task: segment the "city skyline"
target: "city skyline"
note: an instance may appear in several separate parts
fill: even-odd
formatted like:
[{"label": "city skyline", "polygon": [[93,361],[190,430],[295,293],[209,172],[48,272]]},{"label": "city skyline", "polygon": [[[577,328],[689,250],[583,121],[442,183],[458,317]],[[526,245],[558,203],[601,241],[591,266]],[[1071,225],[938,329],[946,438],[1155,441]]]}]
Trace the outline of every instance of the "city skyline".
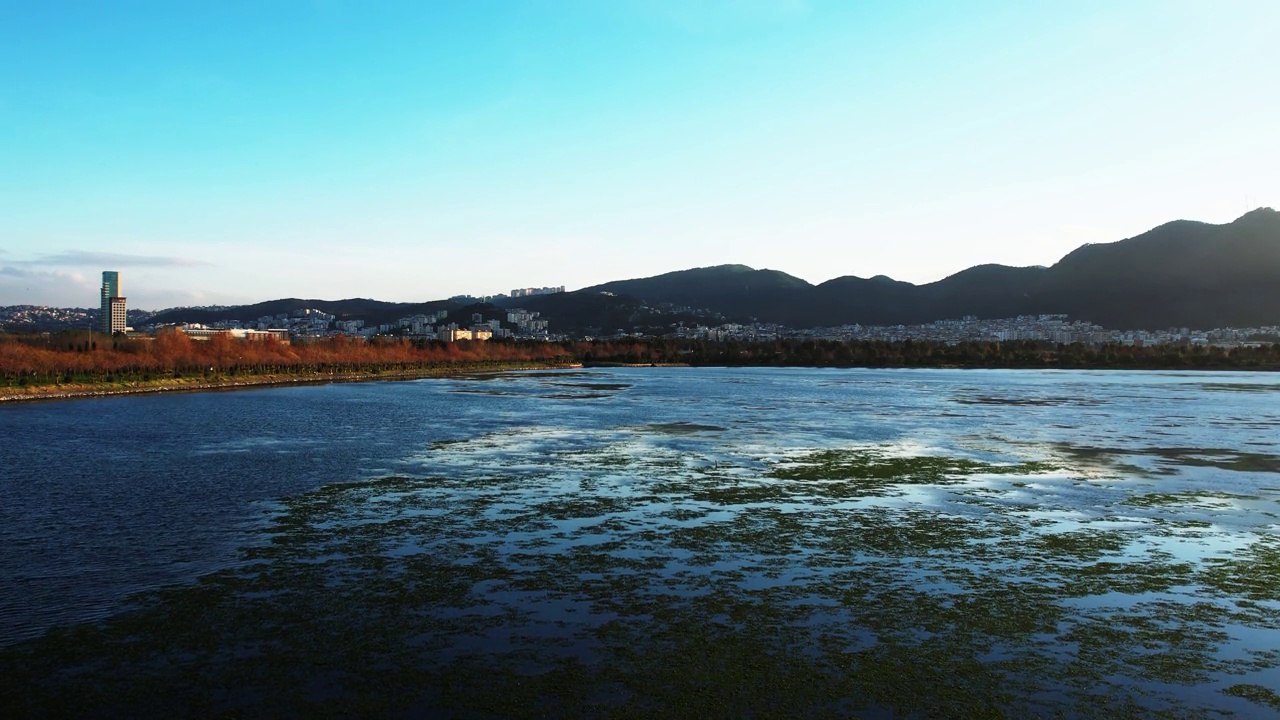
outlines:
[{"label": "city skyline", "polygon": [[102,266],[130,273],[132,308],[245,303],[280,297],[357,296],[408,302],[527,286],[583,286],[726,262],[777,269],[815,283],[845,275],[884,275],[919,284],[937,280],[975,264],[1050,265],[1084,242],[1115,242],[1179,217],[1223,224],[1255,207],[1280,205],[1280,139],[1270,125],[1280,106],[1269,92],[1280,51],[1271,40],[1280,12],[1272,3],[1094,2],[1034,8],[1008,3],[849,4],[798,0],[667,2],[385,5],[370,9],[339,2],[185,8],[46,3],[10,7],[0,25],[0,119],[9,129],[0,140],[8,171],[0,181],[0,304],[86,305]]}]

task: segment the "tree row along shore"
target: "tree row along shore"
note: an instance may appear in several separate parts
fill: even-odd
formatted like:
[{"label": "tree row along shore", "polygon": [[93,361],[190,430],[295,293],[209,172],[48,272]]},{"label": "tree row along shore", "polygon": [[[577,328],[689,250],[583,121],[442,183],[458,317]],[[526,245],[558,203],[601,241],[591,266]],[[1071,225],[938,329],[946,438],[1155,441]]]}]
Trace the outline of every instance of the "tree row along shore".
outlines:
[{"label": "tree row along shore", "polygon": [[1062,344],[1029,341],[940,343],[871,341],[861,342],[783,340],[763,342],[714,342],[665,338],[551,342],[526,341],[446,342],[393,339],[366,341],[339,336],[295,345],[274,340],[246,341],[222,337],[196,341],[179,332],[163,333],[152,339],[126,339],[82,332],[51,335],[0,335],[0,400],[335,380],[401,379],[477,371],[594,365],[633,365],[988,368],[1280,370],[1280,345],[1226,348],[1214,346],[1174,345],[1149,346]]}]

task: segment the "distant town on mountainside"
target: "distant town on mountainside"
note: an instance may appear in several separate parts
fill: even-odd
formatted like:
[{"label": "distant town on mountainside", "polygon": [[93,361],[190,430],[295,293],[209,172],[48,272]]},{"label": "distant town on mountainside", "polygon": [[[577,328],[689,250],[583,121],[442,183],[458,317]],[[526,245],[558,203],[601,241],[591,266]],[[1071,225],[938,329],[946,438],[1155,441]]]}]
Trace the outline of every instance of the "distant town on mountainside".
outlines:
[{"label": "distant town on mountainside", "polygon": [[1117,243],[1083,245],[1051,267],[976,266],[934,283],[919,286],[878,276],[867,279],[847,275],[816,285],[779,271],[729,265],[679,271],[648,278],[615,281],[567,293],[564,287],[519,288],[495,295],[463,296],[423,303],[394,303],[363,299],[336,300],[280,299],[251,305],[173,308],[155,312],[127,310],[119,289],[123,272],[105,271],[100,308],[55,308],[27,305],[0,307],[0,329],[10,332],[56,332],[105,328],[103,317],[113,315],[111,330],[148,335],[166,327],[179,327],[195,337],[222,332],[240,337],[263,332],[294,340],[341,335],[364,337],[387,336],[449,341],[511,338],[549,340],[624,337],[672,337],[713,341],[793,339],[870,340],[943,342],[1029,340],[1061,343],[1184,344],[1236,346],[1280,341],[1280,213],[1262,207],[1224,225],[1179,220]]}]

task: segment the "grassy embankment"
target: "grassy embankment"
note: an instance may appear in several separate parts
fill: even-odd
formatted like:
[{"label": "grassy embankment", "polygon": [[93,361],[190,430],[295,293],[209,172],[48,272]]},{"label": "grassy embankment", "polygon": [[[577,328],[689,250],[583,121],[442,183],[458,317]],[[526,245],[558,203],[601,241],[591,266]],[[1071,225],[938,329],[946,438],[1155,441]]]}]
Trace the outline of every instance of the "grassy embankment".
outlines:
[{"label": "grassy embankment", "polygon": [[273,341],[247,342],[222,338],[197,342],[179,333],[169,333],[152,340],[114,340],[104,336],[0,337],[0,401],[78,397],[148,392],[209,389],[299,383],[408,379],[452,375],[469,372],[564,367],[575,365],[572,353],[562,346],[549,343],[415,343],[399,341],[365,343],[342,338],[292,345]]},{"label": "grassy embankment", "polygon": [[208,374],[194,376],[154,378],[147,380],[111,380],[0,387],[0,402],[49,399],[62,399],[174,391],[194,391],[294,384],[404,380],[452,376],[469,373],[581,367],[577,362],[479,362],[405,368],[374,368],[353,371],[299,370],[248,375]]},{"label": "grassy embankment", "polygon": [[0,400],[71,397],[171,390],[190,390],[288,383],[420,378],[479,371],[564,367],[737,366],[788,367],[1099,369],[1144,370],[1280,370],[1280,345],[1226,348],[1183,345],[1149,346],[1059,344],[1030,341],[957,343],[787,340],[756,342],[712,342],[663,338],[550,342],[510,341],[444,343],[386,339],[367,342],[340,337],[291,345],[274,341],[248,342],[222,337],[196,342],[181,333],[169,332],[151,339],[119,340],[99,334],[69,333],[51,336],[0,336]]}]

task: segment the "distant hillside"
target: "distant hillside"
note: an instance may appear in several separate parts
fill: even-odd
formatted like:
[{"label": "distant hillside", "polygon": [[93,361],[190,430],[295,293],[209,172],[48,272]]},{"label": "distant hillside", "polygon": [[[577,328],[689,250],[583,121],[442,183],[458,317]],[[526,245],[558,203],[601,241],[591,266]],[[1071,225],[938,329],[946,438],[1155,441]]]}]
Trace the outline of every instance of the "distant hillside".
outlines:
[{"label": "distant hillside", "polygon": [[311,308],[335,315],[339,319],[361,319],[370,324],[388,323],[407,316],[430,313],[440,310],[454,311],[461,307],[459,303],[449,300],[420,303],[393,303],[360,298],[331,301],[327,300],[288,298],[214,310],[198,308],[177,308],[161,311],[148,320],[152,323],[209,323],[222,320],[254,321],[261,317],[292,313],[297,310]]},{"label": "distant hillside", "polygon": [[[742,265],[722,265],[667,273],[653,277],[614,281],[573,292],[503,300],[499,304],[541,312],[555,332],[595,334],[619,331],[664,332],[674,323],[775,322],[795,327],[829,326],[855,323],[879,325],[915,324],[970,315],[985,318],[1060,313],[1115,329],[1135,329],[1241,327],[1280,324],[1280,213],[1263,207],[1224,225],[1179,220],[1119,242],[1083,245],[1049,268],[978,265],[936,282],[918,286],[884,277],[838,277],[816,286],[777,270],[758,270]],[[457,302],[389,303],[366,299],[326,300],[283,299],[222,310],[176,309],[158,313],[153,322],[209,322],[222,319],[250,320],[310,307],[344,318],[382,324],[412,314],[461,309]]]},{"label": "distant hillside", "polygon": [[584,289],[584,293],[608,292],[635,297],[650,303],[669,303],[676,306],[712,309],[736,321],[775,312],[778,307],[793,303],[814,288],[808,282],[776,270],[756,270],[743,265],[721,265],[669,273],[644,279],[616,281]]},{"label": "distant hillside", "polygon": [[667,332],[671,324],[682,320],[690,324],[709,321],[709,316],[652,309],[634,297],[611,295],[588,291],[503,299],[500,306],[487,303],[463,304],[453,300],[418,303],[392,303],[366,299],[328,300],[288,298],[220,309],[176,308],[162,311],[147,320],[148,324],[183,323],[207,324],[223,320],[236,320],[247,323],[261,318],[311,308],[335,315],[339,320],[360,319],[371,325],[393,322],[403,317],[446,310],[450,313],[449,320],[464,326],[470,324],[473,314],[480,314],[484,320],[505,320],[507,308],[516,307],[539,312],[553,323],[552,332],[579,334],[607,334],[632,331],[656,334]]},{"label": "distant hillside", "polygon": [[540,313],[551,321],[551,332],[584,335],[614,334],[620,332],[634,332],[646,334],[663,334],[669,331],[672,325],[682,321],[689,325],[719,322],[724,319],[704,314],[653,307],[632,296],[587,289],[579,291],[504,300],[508,307],[519,307]]},{"label": "distant hillside", "polygon": [[1280,213],[1265,207],[1246,214],[1232,223],[1220,225],[1186,221],[1171,222],[1134,238],[1115,243],[1087,245],[1072,252],[1055,265],[1035,296],[1038,306],[1064,308],[1059,311],[1090,318],[1106,326],[1120,328],[1183,326],[1199,328],[1280,324]]},{"label": "distant hillside", "polygon": [[1050,268],[979,265],[933,283],[918,286],[880,276],[869,279],[845,276],[814,286],[784,273],[732,265],[673,272],[649,278],[610,282],[587,290],[626,293],[650,304],[669,303],[705,308],[737,320],[750,318],[800,327],[847,324],[914,324],[969,315],[991,319],[1028,314],[1060,313],[1115,329],[1181,327],[1202,328],[1280,324],[1280,213],[1264,207],[1223,226],[1186,221],[1168,223],[1136,237],[1112,243],[1084,245]]}]

